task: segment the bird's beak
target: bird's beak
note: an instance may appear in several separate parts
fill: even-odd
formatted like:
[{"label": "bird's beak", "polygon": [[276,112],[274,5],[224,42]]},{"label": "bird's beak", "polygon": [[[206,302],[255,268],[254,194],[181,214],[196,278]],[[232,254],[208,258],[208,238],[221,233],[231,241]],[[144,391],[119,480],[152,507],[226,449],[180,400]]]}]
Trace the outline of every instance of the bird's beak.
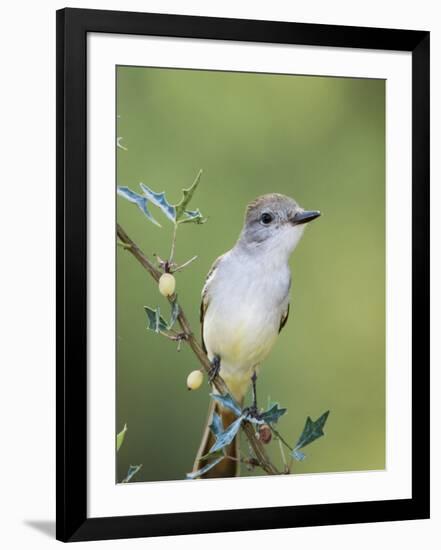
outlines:
[{"label": "bird's beak", "polygon": [[321,215],[321,212],[316,210],[310,211],[304,210],[300,212],[297,212],[291,221],[293,225],[305,224],[317,218]]}]

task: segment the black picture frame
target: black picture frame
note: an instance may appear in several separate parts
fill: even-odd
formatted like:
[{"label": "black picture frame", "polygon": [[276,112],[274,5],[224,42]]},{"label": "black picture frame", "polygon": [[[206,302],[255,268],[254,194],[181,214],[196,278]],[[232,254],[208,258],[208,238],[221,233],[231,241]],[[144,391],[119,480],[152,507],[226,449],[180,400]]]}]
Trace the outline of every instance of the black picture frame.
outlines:
[{"label": "black picture frame", "polygon": [[[77,9],[64,9],[57,12],[57,293],[57,417],[56,432],[57,473],[56,538],[62,541],[74,541],[294,527],[429,518],[429,39],[429,32],[295,23]],[[86,39],[89,32],[258,42],[317,46],[406,51],[412,53],[412,294],[412,499],[236,510],[95,518],[87,518],[87,200]]]}]

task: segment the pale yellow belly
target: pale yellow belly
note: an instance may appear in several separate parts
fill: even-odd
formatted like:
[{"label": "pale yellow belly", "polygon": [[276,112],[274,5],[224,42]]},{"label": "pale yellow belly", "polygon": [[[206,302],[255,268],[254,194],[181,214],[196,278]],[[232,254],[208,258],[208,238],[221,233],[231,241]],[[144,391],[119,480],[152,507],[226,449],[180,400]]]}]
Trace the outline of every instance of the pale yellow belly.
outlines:
[{"label": "pale yellow belly", "polygon": [[276,315],[266,314],[262,316],[261,312],[242,309],[234,315],[226,316],[224,312],[210,306],[204,321],[204,340],[209,358],[212,359],[215,354],[221,358],[221,374],[235,398],[240,402],[246,393],[250,384],[253,371],[266,357],[273,346],[278,334],[278,325],[276,321]]},{"label": "pale yellow belly", "polygon": [[263,361],[271,349],[277,336],[277,331],[272,327],[260,327],[258,329],[250,324],[243,322],[239,324],[225,324],[214,321],[213,323],[205,323],[204,338],[205,343],[210,354],[217,354],[227,363],[245,367],[255,365]]}]

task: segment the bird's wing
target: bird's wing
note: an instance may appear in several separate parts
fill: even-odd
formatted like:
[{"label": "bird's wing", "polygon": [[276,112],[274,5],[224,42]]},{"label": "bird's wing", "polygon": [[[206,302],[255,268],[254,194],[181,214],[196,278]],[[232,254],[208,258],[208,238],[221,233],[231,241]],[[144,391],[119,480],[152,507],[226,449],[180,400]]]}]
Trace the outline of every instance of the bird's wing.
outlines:
[{"label": "bird's wing", "polygon": [[287,308],[283,313],[280,321],[279,332],[279,334],[284,327],[287,322],[289,315],[290,304],[288,302]]},{"label": "bird's wing", "polygon": [[210,269],[205,280],[204,286],[202,292],[202,296],[200,308],[201,337],[202,346],[205,352],[207,352],[203,336],[204,320],[205,314],[209,304],[209,294],[208,290],[211,282],[213,279],[216,270],[220,262],[225,255],[225,254],[220,256],[215,260]]}]

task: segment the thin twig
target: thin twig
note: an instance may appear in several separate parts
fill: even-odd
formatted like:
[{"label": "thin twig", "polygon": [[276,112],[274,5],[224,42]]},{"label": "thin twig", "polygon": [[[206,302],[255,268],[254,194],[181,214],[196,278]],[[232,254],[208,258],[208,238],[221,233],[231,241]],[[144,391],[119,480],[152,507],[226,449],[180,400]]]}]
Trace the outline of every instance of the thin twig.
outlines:
[{"label": "thin twig", "polygon": [[159,330],[159,334],[160,334],[166,337],[171,340],[175,341],[179,340],[186,339],[186,335],[182,333],[178,333],[175,331],[171,329],[167,330],[169,331]]},{"label": "thin twig", "polygon": [[233,461],[248,465],[254,467],[261,466],[255,458],[251,457],[252,458],[235,457],[228,455],[224,455],[224,458],[229,459]]},{"label": "thin twig", "polygon": [[280,452],[281,454],[285,472],[288,472],[288,466],[282,442],[279,438],[278,441]]},{"label": "thin twig", "polygon": [[183,269],[189,265],[199,257],[197,256],[195,256],[193,257],[184,263],[178,266],[173,268],[172,271],[174,273],[179,271]]},{"label": "thin twig", "polygon": [[120,240],[126,245],[126,250],[132,254],[138,261],[149,273],[157,282],[163,273],[153,265],[134,242],[130,239],[121,226],[117,223],[117,234]]},{"label": "thin twig", "polygon": [[168,262],[168,263],[170,266],[173,262],[174,253],[175,249],[176,240],[178,224],[176,223],[175,222],[173,232],[171,249],[170,256]]},{"label": "thin twig", "polygon": [[291,447],[276,429],[270,424],[269,425],[269,426],[271,430],[278,439],[292,452],[293,451],[293,447]]},{"label": "thin twig", "polygon": [[[241,426],[260,465],[264,469],[267,474],[274,475],[281,474],[278,470],[271,462],[261,442],[256,438],[254,430],[251,423],[247,421],[243,421]],[[193,333],[181,306],[179,306],[179,313],[177,318],[183,332],[186,336],[185,340],[189,345],[198,359],[207,374],[211,374],[212,366],[205,352]],[[156,281],[160,279],[161,273],[130,238],[118,223],[117,226],[117,234],[120,240],[128,246],[126,250],[131,253]],[[221,395],[230,393],[224,381],[219,374],[212,379],[212,384]],[[174,297],[169,297],[170,304],[173,302]]]},{"label": "thin twig", "polygon": [[126,249],[130,248],[131,245],[129,245],[120,241],[117,241],[117,246],[119,246],[124,249]]}]

